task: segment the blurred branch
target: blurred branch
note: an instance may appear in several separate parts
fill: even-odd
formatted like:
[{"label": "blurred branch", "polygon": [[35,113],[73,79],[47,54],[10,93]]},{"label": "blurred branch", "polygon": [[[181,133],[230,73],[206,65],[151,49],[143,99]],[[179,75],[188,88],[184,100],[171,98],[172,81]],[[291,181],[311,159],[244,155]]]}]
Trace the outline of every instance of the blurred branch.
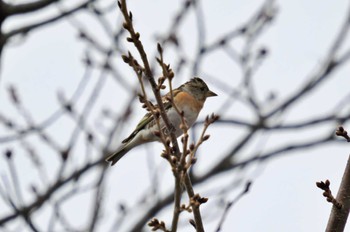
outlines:
[{"label": "blurred branch", "polygon": [[325,145],[330,142],[334,141],[334,137],[331,133],[331,135],[327,135],[318,139],[315,139],[307,142],[303,142],[286,145],[268,152],[264,153],[259,152],[253,155],[247,157],[252,157],[237,163],[232,160],[227,160],[226,163],[221,162],[217,164],[211,169],[206,173],[200,176],[194,178],[195,183],[204,181],[218,174],[231,170],[238,168],[242,168],[252,164],[256,162],[262,162],[280,155],[284,155],[288,152],[293,152],[307,148],[313,147],[319,145]]},{"label": "blurred branch", "polygon": [[229,211],[234,204],[242,197],[249,192],[252,182],[247,182],[244,189],[234,200],[227,202],[227,203],[222,216],[216,230],[216,232],[220,232],[222,228],[224,222],[226,218]]},{"label": "blurred branch", "polygon": [[86,165],[72,173],[65,178],[58,179],[46,190],[44,194],[40,195],[38,195],[36,199],[30,203],[18,209],[14,209],[15,212],[9,215],[1,217],[0,220],[0,226],[4,226],[4,225],[12,220],[16,219],[18,216],[22,216],[26,218],[30,216],[33,212],[37,210],[52,197],[53,194],[59,189],[72,181],[76,181],[77,180],[84,174],[90,170],[94,167],[98,165],[105,164],[104,160],[103,158],[96,161],[88,163]]},{"label": "blurred branch", "polygon": [[92,216],[90,221],[89,230],[90,231],[92,232],[96,230],[95,229],[98,223],[97,223],[100,218],[100,213],[102,210],[102,202],[104,190],[103,185],[105,178],[106,171],[107,165],[103,165],[105,166],[100,167],[99,179],[96,185],[95,196],[95,202],[94,207],[92,211]]},{"label": "blurred branch", "polygon": [[[343,116],[329,115],[317,117],[303,121],[304,122],[286,123],[280,123],[273,125],[264,124],[259,128],[261,129],[269,131],[280,130],[289,130],[302,129],[306,129],[310,127],[315,126],[326,123],[332,123],[343,122],[350,118],[350,113],[347,114]],[[215,122],[217,125],[221,124],[225,125],[240,126],[249,128],[253,128],[257,126],[251,123],[251,122],[239,119],[221,119],[221,118]],[[196,126],[204,124],[204,121],[197,121],[194,126],[195,128]]]},{"label": "blurred branch", "polygon": [[160,38],[162,47],[166,47],[164,46],[168,44],[166,43],[173,44],[176,46],[180,46],[179,41],[180,43],[180,38],[178,38],[179,34],[177,31],[181,24],[184,20],[186,15],[191,11],[188,10],[192,9],[190,7],[195,4],[196,0],[186,0],[182,2],[181,8],[176,14],[170,25],[167,33],[164,33],[166,36]]},{"label": "blurred branch", "polygon": [[[11,131],[13,131],[13,135],[7,135],[0,137],[0,143],[7,143],[23,139],[28,136],[33,134],[42,132],[45,129],[51,126],[61,118],[65,114],[66,110],[61,105],[58,109],[54,110],[54,112],[44,120],[40,123],[36,123],[36,125],[29,125],[27,128],[23,129],[12,120],[0,114],[0,121],[5,127]],[[72,95],[66,102],[76,102],[80,99],[84,92],[88,84],[91,79],[91,70],[90,66],[87,66],[82,78]]]},{"label": "blurred branch", "polygon": [[20,34],[26,34],[34,29],[36,29],[40,27],[51,23],[59,20],[74,13],[75,13],[80,10],[87,8],[91,2],[96,1],[94,0],[87,0],[82,3],[76,6],[69,10],[65,11],[64,11],[58,15],[42,21],[42,22],[32,24],[32,25],[25,26],[20,28],[14,29],[9,32],[3,34],[6,42],[10,37]]},{"label": "blurred branch", "polygon": [[12,4],[4,2],[2,3],[3,5],[3,10],[7,16],[9,16],[17,14],[31,13],[35,11],[39,10],[52,4],[61,1],[59,0],[38,0],[36,1],[27,3],[19,4]]},{"label": "blurred branch", "polygon": [[324,61],[316,73],[312,75],[304,86],[295,92],[292,96],[287,99],[274,109],[264,116],[267,118],[279,112],[284,111],[296,102],[301,100],[308,93],[320,85],[322,82],[331,77],[331,73],[337,69],[344,64],[344,55],[339,61],[336,56],[339,51],[340,47],[346,42],[346,38],[348,33],[350,29],[350,5],[347,13],[346,17],[342,26],[328,52],[324,57]]},{"label": "blurred branch", "polygon": [[13,155],[11,150],[7,150],[6,153],[7,163],[9,168],[10,174],[12,181],[14,189],[14,194],[12,195],[16,196],[18,204],[17,208],[23,205],[23,201],[22,192],[20,188],[20,185],[17,173],[16,168],[13,162]]},{"label": "blurred branch", "polygon": [[173,193],[170,193],[160,200],[158,200],[148,208],[139,220],[135,222],[129,230],[131,232],[137,232],[142,231],[142,229],[147,222],[165,207],[173,202]]},{"label": "blurred branch", "polygon": [[[1,58],[2,50],[3,48],[10,38],[16,35],[20,34],[24,35],[35,29],[39,28],[42,26],[47,25],[53,22],[57,21],[83,9],[86,9],[89,5],[90,4],[96,0],[87,0],[82,3],[76,6],[69,10],[61,12],[60,14],[37,23],[15,29],[12,30],[6,33],[4,33],[1,29],[2,29],[1,25],[6,19],[6,14],[5,16],[3,15],[1,21],[0,19],[0,56]],[[45,4],[49,4],[53,2],[54,1],[44,1],[43,5],[40,5],[38,1],[37,4],[33,3],[28,3],[29,5],[32,4],[32,9],[35,9],[35,7],[44,7]],[[13,14],[21,13],[19,11],[24,11],[24,5],[18,5],[21,6],[18,12],[15,10],[16,6],[17,5],[12,5],[14,6],[10,7]],[[0,6],[3,7],[4,2],[0,1]],[[28,13],[30,11],[28,11],[24,13]],[[12,15],[8,15],[9,17]],[[4,9],[1,10],[4,11]]]},{"label": "blurred branch", "polygon": [[73,232],[82,231],[87,231],[86,229],[78,230],[76,230],[69,220],[70,219],[69,217],[65,215],[64,211],[62,210],[63,206],[66,202],[72,198],[77,197],[77,195],[87,193],[85,192],[91,191],[94,189],[98,190],[99,186],[99,180],[97,180],[97,183],[92,183],[85,186],[80,186],[77,181],[74,183],[74,187],[69,190],[68,192],[63,194],[64,195],[59,196],[59,199],[51,199],[53,211],[50,219],[47,231],[57,231],[54,229],[57,222],[60,222],[60,225],[63,227],[64,231],[69,231]]}]

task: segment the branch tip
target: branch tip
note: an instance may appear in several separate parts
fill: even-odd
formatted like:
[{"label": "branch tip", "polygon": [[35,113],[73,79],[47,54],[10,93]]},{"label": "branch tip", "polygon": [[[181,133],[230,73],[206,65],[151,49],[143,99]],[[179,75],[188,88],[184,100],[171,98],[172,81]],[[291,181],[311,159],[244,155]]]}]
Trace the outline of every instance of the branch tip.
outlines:
[{"label": "branch tip", "polygon": [[330,188],[330,181],[327,179],[325,182],[321,181],[320,182],[316,182],[316,186],[321,189],[324,190],[323,195],[326,199],[328,203],[329,202],[333,204],[336,208],[340,209],[342,208],[342,204],[338,202],[336,198],[332,195]]},{"label": "branch tip", "polygon": [[341,126],[339,126],[335,133],[336,135],[340,137],[343,137],[348,141],[346,142],[350,142],[350,138],[346,130]]}]

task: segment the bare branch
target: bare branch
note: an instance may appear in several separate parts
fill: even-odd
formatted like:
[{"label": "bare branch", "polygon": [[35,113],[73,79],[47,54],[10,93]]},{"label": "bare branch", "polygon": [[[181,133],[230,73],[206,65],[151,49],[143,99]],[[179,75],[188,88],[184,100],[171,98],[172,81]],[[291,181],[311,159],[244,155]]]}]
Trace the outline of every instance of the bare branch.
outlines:
[{"label": "bare branch", "polygon": [[350,191],[350,157],[349,155],[348,159],[343,176],[339,189],[336,199],[331,199],[333,204],[333,205],[330,216],[327,226],[326,231],[329,232],[333,232],[344,231],[345,226],[346,224],[350,209],[350,199],[349,195]]}]

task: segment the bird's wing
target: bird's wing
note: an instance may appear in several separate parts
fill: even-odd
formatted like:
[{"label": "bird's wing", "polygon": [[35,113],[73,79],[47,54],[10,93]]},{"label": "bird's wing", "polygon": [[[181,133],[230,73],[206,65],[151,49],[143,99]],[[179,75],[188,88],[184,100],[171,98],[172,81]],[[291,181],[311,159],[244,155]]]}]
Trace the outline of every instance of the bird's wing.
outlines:
[{"label": "bird's wing", "polygon": [[[127,143],[133,139],[137,134],[137,133],[143,129],[147,126],[149,128],[153,126],[156,122],[152,113],[150,112],[144,115],[144,116],[137,125],[135,129],[127,138],[122,141],[122,143]],[[172,104],[171,103],[168,99],[167,101],[167,96],[170,96],[170,93],[168,93],[162,98],[163,102],[164,108],[166,111],[170,108]],[[176,89],[174,90],[173,91],[173,96],[174,96],[180,92],[180,90]],[[157,105],[156,106],[157,108]]]},{"label": "bird's wing", "polygon": [[122,141],[122,143],[127,143],[133,139],[139,131],[143,129],[147,124],[151,122],[154,118],[152,114],[152,113],[148,112],[150,113],[145,114],[143,118],[141,120],[137,125],[135,129],[127,138]]}]

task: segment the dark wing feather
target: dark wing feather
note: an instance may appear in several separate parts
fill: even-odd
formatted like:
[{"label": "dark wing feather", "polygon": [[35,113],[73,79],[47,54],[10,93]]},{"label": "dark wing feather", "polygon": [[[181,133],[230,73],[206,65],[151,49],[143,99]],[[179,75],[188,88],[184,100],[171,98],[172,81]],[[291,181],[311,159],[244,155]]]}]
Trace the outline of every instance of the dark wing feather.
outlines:
[{"label": "dark wing feather", "polygon": [[152,121],[154,117],[153,117],[152,113],[147,113],[141,120],[137,125],[135,129],[127,138],[122,141],[122,143],[127,143],[134,138],[139,131],[143,129],[146,125]]},{"label": "dark wing feather", "polygon": [[[137,125],[135,129],[127,138],[122,141],[122,143],[127,143],[133,139],[137,134],[137,133],[143,129],[147,126],[148,128],[153,126],[156,122],[152,113],[148,112],[150,113],[145,114],[143,118],[141,120]],[[171,102],[170,102],[165,98],[171,94],[169,93],[163,97],[163,99],[164,109],[167,110],[171,107]],[[180,90],[176,89],[174,90],[173,91],[173,95],[176,96],[176,94],[180,92]]]}]

